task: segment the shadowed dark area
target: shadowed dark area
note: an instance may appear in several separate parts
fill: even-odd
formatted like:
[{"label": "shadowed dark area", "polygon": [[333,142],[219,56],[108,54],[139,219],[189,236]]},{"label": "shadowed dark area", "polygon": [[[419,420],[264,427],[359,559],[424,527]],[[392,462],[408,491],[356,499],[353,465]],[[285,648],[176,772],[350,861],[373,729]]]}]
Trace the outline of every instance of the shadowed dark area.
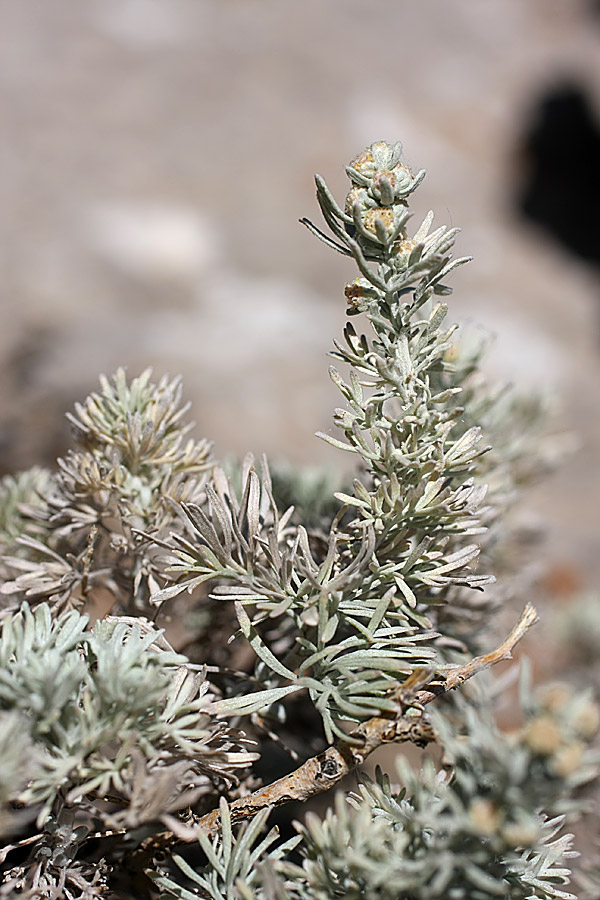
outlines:
[{"label": "shadowed dark area", "polygon": [[519,210],[527,217],[542,227],[570,251],[591,264],[600,265],[600,221],[597,212],[600,195],[600,130],[595,112],[584,90],[575,83],[566,83],[551,90],[542,98],[529,130],[522,139],[521,148],[526,164],[525,180],[518,201]]}]

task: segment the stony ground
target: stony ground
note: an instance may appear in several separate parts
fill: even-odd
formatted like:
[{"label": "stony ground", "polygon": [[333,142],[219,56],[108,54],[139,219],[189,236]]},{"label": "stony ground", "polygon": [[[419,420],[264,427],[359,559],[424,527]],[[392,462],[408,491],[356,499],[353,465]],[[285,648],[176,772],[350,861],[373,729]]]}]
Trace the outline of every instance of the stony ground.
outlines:
[{"label": "stony ground", "polygon": [[373,139],[404,140],[408,163],[430,170],[418,197],[418,213],[434,207],[440,220],[462,225],[458,250],[476,258],[455,276],[454,316],[476,321],[498,337],[489,362],[492,376],[556,393],[563,407],[562,425],[576,431],[581,446],[571,465],[534,492],[531,511],[549,526],[548,577],[555,593],[600,582],[598,531],[600,432],[600,315],[598,275],[516,214],[515,198],[526,172],[518,138],[531,122],[539,95],[564,79],[575,79],[600,106],[600,20],[592,4],[577,0],[447,0],[370,0],[102,0],[13,3],[0,2],[1,194],[0,462],[4,470],[50,460],[64,447],[63,411],[95,385],[97,374],[126,364],[132,374],[151,364],[157,372],[182,373],[200,430],[216,440],[218,453],[254,450],[311,464],[334,458],[312,433],[327,427],[336,396],[328,382],[326,353],[344,321],[343,284],[353,272],[296,224],[300,215],[316,216],[311,175],[319,170],[340,197],[346,192],[342,165]]}]

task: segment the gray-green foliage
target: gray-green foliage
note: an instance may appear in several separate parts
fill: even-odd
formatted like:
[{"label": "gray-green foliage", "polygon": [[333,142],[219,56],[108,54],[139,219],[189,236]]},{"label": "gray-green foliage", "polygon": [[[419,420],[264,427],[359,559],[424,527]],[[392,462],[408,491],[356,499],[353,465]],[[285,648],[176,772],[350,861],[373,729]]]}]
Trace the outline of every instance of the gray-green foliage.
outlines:
[{"label": "gray-green foliage", "polygon": [[489,721],[478,722],[471,720],[468,735],[470,743],[467,749],[447,733],[446,751],[454,754],[451,780],[441,778],[430,760],[417,775],[406,763],[397,765],[402,791],[393,791],[388,778],[379,774],[377,782],[364,781],[351,807],[340,799],[334,813],[330,812],[323,822],[311,816],[304,827],[308,850],[303,874],[298,873],[298,882],[307,885],[303,896],[318,899],[375,897],[385,900],[427,900],[441,897],[456,900],[489,900],[502,895],[514,900],[572,896],[563,891],[570,874],[563,861],[569,856],[570,836],[556,837],[563,820],[536,815],[531,793],[556,786],[534,775],[535,762],[527,750],[504,741]]},{"label": "gray-green foliage", "polygon": [[[588,696],[572,699],[564,687],[555,686],[540,696],[524,695],[526,718],[521,728],[507,736],[498,729],[486,704],[460,703],[434,719],[444,750],[444,769],[439,769],[429,757],[418,773],[403,759],[397,760],[398,789],[379,769],[375,782],[363,775],[357,791],[346,797],[340,792],[324,818],[309,812],[304,824],[298,824],[305,860],[300,867],[268,853],[252,879],[252,890],[243,891],[232,878],[228,892],[210,893],[211,897],[251,898],[271,900],[322,900],[376,898],[380,900],[433,900],[438,897],[459,900],[492,900],[502,896],[517,900],[574,898],[567,888],[570,872],[564,862],[577,855],[571,849],[572,834],[561,834],[565,798],[595,776],[599,753],[590,748],[598,711]],[[166,889],[165,896],[192,897],[164,875],[156,880]],[[229,836],[211,852],[234,858],[237,849]]]},{"label": "gray-green foliage", "polygon": [[51,482],[51,473],[47,470],[39,467],[35,467],[16,476],[7,475],[0,481],[0,540],[3,554],[15,548],[15,542],[36,527],[30,516],[23,515],[23,508],[30,509],[43,509],[45,505],[44,493]]},{"label": "gray-green foliage", "polygon": [[[88,618],[73,610],[53,620],[48,606],[41,603],[33,613],[26,604],[17,615],[4,618],[0,640],[0,708],[6,730],[17,749],[3,759],[2,800],[5,805],[10,801],[36,808],[38,825],[42,827],[59,796],[68,805],[111,793],[124,797],[125,814],[94,812],[108,821],[125,821],[130,827],[157,818],[189,804],[191,787],[196,798],[212,789],[212,781],[229,777],[233,769],[247,765],[252,759],[241,738],[214,720],[208,682],[182,665],[187,660],[166,647],[160,633],[140,622],[133,624],[107,618],[88,629]],[[162,795],[163,807],[157,807],[152,798],[161,793],[161,782],[169,784],[170,795]],[[145,803],[140,802],[145,781]]]},{"label": "gray-green foliage", "polygon": [[264,837],[260,837],[268,819],[269,811],[264,810],[242,826],[237,836],[233,835],[229,807],[223,798],[220,804],[222,827],[221,836],[211,841],[204,835],[200,835],[199,842],[208,862],[203,870],[194,869],[180,856],[174,856],[173,860],[180,871],[189,879],[191,890],[166,875],[153,873],[153,880],[169,896],[184,900],[195,900],[200,889],[207,899],[214,900],[253,896],[253,888],[260,885],[262,874],[258,865],[266,859],[272,864],[278,862],[300,842],[300,837],[293,838],[274,847],[279,835],[277,828],[272,828]]},{"label": "gray-green foliage", "polygon": [[[306,688],[323,718],[327,736],[347,737],[339,721],[359,721],[394,707],[388,691],[399,676],[436,659],[431,645],[436,636],[425,612],[452,585],[479,589],[494,579],[472,570],[480,549],[473,539],[482,531],[478,517],[486,489],[472,480],[477,459],[483,451],[480,428],[453,429],[462,411],[455,399],[461,387],[452,379],[457,370],[445,357],[452,347],[454,327],[443,328],[447,307],[430,302],[435,295],[450,293],[442,281],[462,261],[449,259],[456,230],[441,228],[430,234],[431,215],[411,239],[406,235],[407,197],[419,182],[399,160],[399,147],[379,144],[362,154],[347,170],[354,184],[344,213],[318,179],[318,197],[326,219],[341,243],[339,250],[354,257],[363,276],[347,288],[352,313],[364,311],[375,333],[371,341],[349,325],[335,355],[352,367],[349,384],[333,369],[332,376],[348,405],[334,419],[346,440],[323,435],[331,444],[358,455],[363,465],[362,480],[356,479],[351,493],[336,493],[339,505],[323,539],[311,542],[307,529],[276,509],[268,470],[248,469],[240,498],[220,470],[214,475],[206,506],[183,504],[192,537],[176,536],[170,543],[176,584],[163,589],[155,598],[159,602],[209,581],[217,583],[213,594],[237,600],[239,625],[262,661],[265,688],[279,689],[290,681]],[[268,618],[279,625],[270,630],[279,652],[275,654],[257,628]]]},{"label": "gray-green foliage", "polygon": [[[4,480],[1,499],[3,512],[6,579],[2,589],[13,609],[23,597],[33,604],[47,599],[66,608],[82,604],[92,590],[104,589],[127,611],[147,612],[149,596],[158,586],[153,548],[135,530],[158,532],[176,528],[177,517],[172,506],[177,501],[200,498],[205,472],[210,466],[210,444],[187,437],[193,424],[184,420],[190,404],[181,404],[181,380],[164,378],[154,385],[148,370],[128,384],[124,370],[119,370],[111,380],[101,377],[101,393],[91,395],[69,415],[76,447],[58,462],[58,471],[52,475],[35,471],[15,481]],[[27,527],[18,528],[23,515]]]},{"label": "gray-green foliage", "polygon": [[351,797],[351,807],[340,799],[334,813],[330,812],[323,822],[311,816],[302,830],[309,846],[304,872],[306,898],[360,897],[371,896],[389,900],[427,900],[438,897],[477,900],[509,895],[510,900],[570,896],[564,889],[570,874],[563,861],[570,856],[570,835],[556,836],[562,825],[561,802],[574,786],[593,776],[597,755],[580,742],[591,737],[585,713],[592,714],[589,697],[573,704],[565,698],[558,707],[549,695],[546,702],[529,699],[525,726],[509,737],[499,732],[487,709],[466,704],[458,724],[438,715],[435,719],[444,749],[447,772],[440,774],[429,759],[418,775],[404,760],[397,765],[402,791],[392,789],[389,778],[379,773],[376,783],[364,778],[357,795]]},{"label": "gray-green foliage", "polygon": [[[519,489],[551,462],[557,445],[542,435],[542,403],[488,387],[478,371],[484,347],[462,346],[447,318],[447,278],[464,260],[450,256],[457,229],[432,229],[432,214],[410,232],[408,199],[423,178],[400,162],[401,146],[378,143],[364,150],[347,169],[352,186],[342,207],[317,177],[317,196],[332,238],[305,220],[311,232],[357,264],[360,276],[345,289],[350,321],[333,354],[348,374],[330,370],[345,405],[334,413],[335,432],[321,437],[356,460],[355,477],[342,487],[330,478],[256,464],[249,455],[232,473],[212,460],[209,443],[192,439],[178,379],[151,383],[149,370],[129,383],[122,369],[70,415],[74,444],[53,473],[35,470],[0,483],[0,532],[3,620],[0,642],[0,829],[13,840],[0,854],[0,896],[54,897],[126,896],[118,881],[129,871],[131,896],[152,896],[148,873],[164,897],[295,900],[371,897],[398,900],[566,897],[568,839],[557,834],[562,816],[578,812],[577,790],[596,773],[596,759],[587,746],[599,724],[597,708],[588,697],[554,692],[541,701],[524,694],[525,725],[511,738],[499,732],[490,709],[473,695],[434,717],[446,768],[427,762],[420,774],[400,765],[401,790],[392,789],[387,778],[363,782],[349,804],[341,795],[322,823],[310,817],[292,842],[279,844],[275,829],[262,838],[266,811],[241,828],[232,827],[228,804],[258,786],[249,764],[261,754],[269,770],[270,737],[309,756],[338,739],[343,746],[360,743],[355,724],[402,713],[397,690],[416,668],[439,674],[491,644],[492,615],[505,596],[492,584],[512,535],[507,514]],[[200,815],[220,806],[222,835],[200,838],[194,853],[177,852]],[[158,625],[169,626],[187,655],[175,653]],[[89,627],[86,611],[111,613]],[[167,828],[171,831],[160,847],[148,839]],[[352,324],[360,314],[371,330],[365,335]],[[294,845],[305,862],[289,859]]]}]

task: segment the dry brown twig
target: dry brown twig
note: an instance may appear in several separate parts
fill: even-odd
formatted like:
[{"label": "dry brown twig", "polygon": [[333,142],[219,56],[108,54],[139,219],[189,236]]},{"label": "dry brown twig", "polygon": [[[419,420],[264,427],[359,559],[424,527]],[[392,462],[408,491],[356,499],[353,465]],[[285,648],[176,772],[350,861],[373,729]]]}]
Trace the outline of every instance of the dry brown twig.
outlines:
[{"label": "dry brown twig", "polygon": [[[397,718],[374,717],[361,724],[351,735],[361,740],[353,745],[341,740],[318,755],[308,760],[291,773],[264,787],[232,802],[229,807],[232,825],[250,818],[263,809],[282,805],[292,801],[305,801],[310,797],[328,790],[341,781],[351,770],[360,765],[376,749],[384,743],[409,741],[423,747],[435,739],[435,732],[423,712],[423,707],[438,697],[463,684],[474,675],[502,661],[511,659],[514,647],[538,620],[537,612],[531,604],[527,604],[520,618],[506,639],[492,652],[476,657],[465,664],[453,668],[444,676],[431,680],[432,670],[418,669],[399,688],[397,698],[401,713]],[[193,827],[186,826],[174,818],[168,816],[168,823],[173,833],[180,841],[191,842],[197,839],[199,832],[211,836],[218,832],[220,825],[220,811],[216,809],[199,819]]]}]

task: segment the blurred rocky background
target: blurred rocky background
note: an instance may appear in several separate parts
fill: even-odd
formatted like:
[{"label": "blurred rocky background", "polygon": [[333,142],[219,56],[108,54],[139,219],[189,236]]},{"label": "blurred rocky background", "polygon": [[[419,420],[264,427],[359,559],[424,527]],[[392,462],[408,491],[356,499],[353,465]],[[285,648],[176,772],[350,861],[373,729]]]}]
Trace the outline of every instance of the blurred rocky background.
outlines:
[{"label": "blurred rocky background", "polygon": [[2,256],[0,351],[0,468],[4,472],[53,461],[69,440],[63,412],[97,385],[97,375],[125,364],[132,375],[151,364],[156,374],[181,372],[200,432],[215,440],[219,455],[266,450],[272,457],[313,464],[338,460],[312,433],[328,427],[337,396],[327,377],[327,352],[344,325],[343,287],[354,267],[316,242],[296,221],[302,214],[317,219],[311,176],[320,171],[341,200],[347,190],[343,165],[372,140],[403,140],[408,164],[430,170],[415,199],[417,216],[434,207],[438,220],[462,226],[457,251],[475,256],[454,278],[453,317],[476,322],[496,339],[488,364],[491,377],[557,395],[561,410],[558,427],[575,432],[579,445],[569,464],[535,490],[526,514],[547,524],[549,537],[537,580],[563,604],[580,589],[600,583],[598,524],[600,501],[600,237],[599,232],[600,4],[582,0],[420,0],[86,0],[0,0],[0,252]]}]

